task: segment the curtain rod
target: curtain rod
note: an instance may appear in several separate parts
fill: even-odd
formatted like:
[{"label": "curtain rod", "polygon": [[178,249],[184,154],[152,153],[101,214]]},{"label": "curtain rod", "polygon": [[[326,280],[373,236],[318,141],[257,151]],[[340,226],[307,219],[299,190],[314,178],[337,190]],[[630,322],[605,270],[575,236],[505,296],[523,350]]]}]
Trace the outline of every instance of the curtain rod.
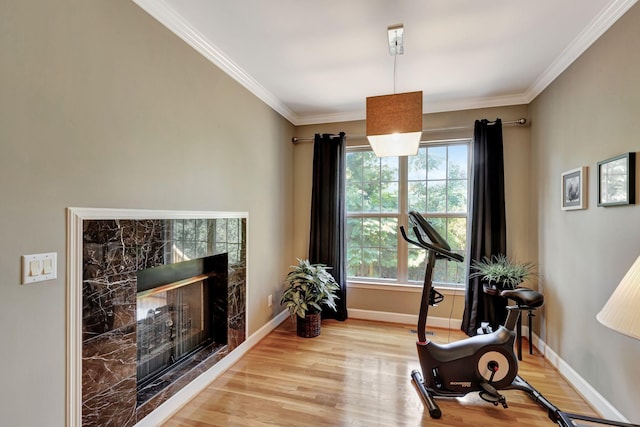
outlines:
[{"label": "curtain rod", "polygon": [[[437,128],[423,129],[422,132],[425,133],[445,131],[464,130],[473,129],[473,126],[460,126],[456,127],[449,127]],[[517,120],[507,121],[502,122],[503,125],[524,125],[528,122],[526,118],[521,118]],[[298,138],[300,137],[292,137],[292,143],[295,144],[302,142],[314,141],[315,137]],[[352,138],[363,138],[367,135],[353,135]],[[495,121],[489,121],[490,124],[495,124]],[[340,136],[337,134],[329,134],[332,136]]]}]

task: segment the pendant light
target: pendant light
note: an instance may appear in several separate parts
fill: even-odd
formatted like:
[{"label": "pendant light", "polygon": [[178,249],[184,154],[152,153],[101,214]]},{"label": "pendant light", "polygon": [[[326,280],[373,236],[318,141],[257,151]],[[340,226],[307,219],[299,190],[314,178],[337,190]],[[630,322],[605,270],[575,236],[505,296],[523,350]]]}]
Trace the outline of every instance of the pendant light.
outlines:
[{"label": "pendant light", "polygon": [[396,66],[397,56],[404,53],[403,41],[404,35],[404,30],[402,25],[388,27],[389,50],[390,55],[394,56],[394,94],[378,96],[366,97],[366,133],[368,141],[377,157],[398,156],[416,155],[422,134],[422,91],[395,94],[396,80]]}]

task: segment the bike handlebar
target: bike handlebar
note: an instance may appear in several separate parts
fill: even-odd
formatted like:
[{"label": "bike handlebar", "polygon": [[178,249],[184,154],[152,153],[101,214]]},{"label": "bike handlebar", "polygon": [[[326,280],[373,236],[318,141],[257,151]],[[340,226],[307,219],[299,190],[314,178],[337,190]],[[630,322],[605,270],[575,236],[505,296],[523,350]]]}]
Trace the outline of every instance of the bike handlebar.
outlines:
[{"label": "bike handlebar", "polygon": [[425,241],[417,227],[417,226],[412,227],[415,235],[418,240],[418,242],[408,237],[406,232],[403,226],[401,224],[400,229],[403,239],[410,243],[422,248],[422,249],[434,251],[437,255],[447,258],[451,260],[460,262],[464,261],[464,257],[460,254],[454,253],[446,249],[431,243]]},{"label": "bike handlebar", "polygon": [[[418,240],[417,242],[409,237],[405,231],[404,226],[400,225],[400,233],[402,233],[402,238],[408,242],[428,251],[434,251],[436,255],[442,258],[447,258],[451,260],[460,262],[464,261],[464,257],[462,255],[451,252],[449,245],[423,216],[417,212],[411,211],[409,214],[409,218],[414,225],[413,227],[413,232]],[[425,241],[423,235],[427,237],[430,241],[429,242]]]}]

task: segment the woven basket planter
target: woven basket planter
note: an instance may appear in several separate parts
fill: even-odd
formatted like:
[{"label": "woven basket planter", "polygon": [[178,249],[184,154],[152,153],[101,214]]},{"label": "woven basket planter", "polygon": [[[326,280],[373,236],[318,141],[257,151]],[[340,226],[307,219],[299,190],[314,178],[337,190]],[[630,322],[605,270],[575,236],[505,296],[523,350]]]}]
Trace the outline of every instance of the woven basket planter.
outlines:
[{"label": "woven basket planter", "polygon": [[297,335],[304,338],[310,338],[315,337],[320,335],[321,319],[321,313],[313,314],[308,313],[304,319],[296,316]]}]

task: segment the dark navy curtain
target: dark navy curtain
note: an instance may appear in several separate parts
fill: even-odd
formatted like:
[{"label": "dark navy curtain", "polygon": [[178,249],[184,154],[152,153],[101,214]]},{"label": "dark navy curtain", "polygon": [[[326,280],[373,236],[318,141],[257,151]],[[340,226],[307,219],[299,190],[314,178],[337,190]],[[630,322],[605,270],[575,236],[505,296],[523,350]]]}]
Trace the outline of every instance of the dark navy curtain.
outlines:
[{"label": "dark navy curtain", "polygon": [[[494,123],[487,120],[476,120],[474,127],[471,208],[471,229],[468,241],[470,246],[468,254],[469,266],[475,260],[499,254],[506,254],[506,229],[504,183],[504,171],[502,123],[498,118]],[[476,335],[478,329],[483,321],[488,322],[494,329],[506,319],[506,300],[500,297],[484,294],[480,278],[468,279],[462,329],[469,336]]]},{"label": "dark navy curtain", "polygon": [[314,145],[313,172],[309,260],[313,263],[320,263],[332,267],[330,271],[341,288],[338,292],[337,311],[325,308],[322,313],[322,319],[330,318],[340,320],[347,320],[347,312],[346,272],[345,263],[345,231],[346,221],[345,198],[345,133],[337,135],[316,134]]}]

